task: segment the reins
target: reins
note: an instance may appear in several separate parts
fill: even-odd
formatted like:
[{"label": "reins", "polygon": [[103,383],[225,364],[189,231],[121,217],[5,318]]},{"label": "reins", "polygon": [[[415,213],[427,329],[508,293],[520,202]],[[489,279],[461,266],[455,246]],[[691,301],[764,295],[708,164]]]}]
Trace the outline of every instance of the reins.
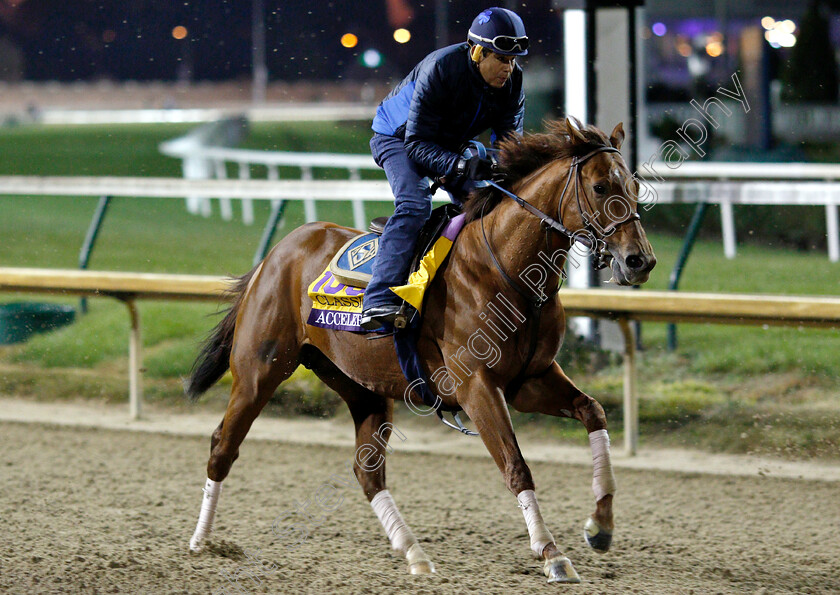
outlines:
[{"label": "reins", "polygon": [[[580,196],[580,167],[596,154],[604,152],[619,153],[618,149],[608,146],[601,146],[580,157],[575,157],[570,165],[558,206],[556,219],[492,180],[483,181],[482,185],[492,186],[527,211],[540,219],[540,226],[545,231],[546,251],[550,251],[550,233],[555,232],[584,245],[596,256],[595,267],[599,269],[606,267],[610,257],[606,252],[605,237],[627,222],[639,219],[638,213],[634,212],[618,222],[612,222],[605,227],[597,223],[598,211],[593,211],[591,203],[584,193],[588,209],[584,209]],[[528,350],[523,366],[504,391],[507,400],[512,400],[526,380],[526,372],[536,352],[539,338],[538,334],[543,306],[556,296],[562,286],[562,276],[556,289],[549,295],[541,291],[537,295],[529,292],[507,274],[495,254],[486,233],[484,219],[486,203],[483,203],[479,217],[482,236],[493,263],[503,278],[525,301],[528,307],[528,323],[531,327]],[[575,200],[588,234],[569,230],[562,222],[562,212],[566,194],[573,180]],[[440,406],[428,403],[444,424],[467,435],[478,435],[464,427],[457,410],[452,413],[456,425],[444,419]],[[475,140],[468,144],[482,158],[486,157],[486,148]]]}]

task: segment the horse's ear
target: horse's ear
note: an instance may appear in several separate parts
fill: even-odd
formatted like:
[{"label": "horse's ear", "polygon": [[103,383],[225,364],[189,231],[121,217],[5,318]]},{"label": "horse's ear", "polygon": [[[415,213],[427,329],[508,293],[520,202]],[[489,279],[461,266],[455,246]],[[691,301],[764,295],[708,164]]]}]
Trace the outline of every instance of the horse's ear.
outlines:
[{"label": "horse's ear", "polygon": [[625,134],[623,128],[623,123],[621,122],[616,125],[611,134],[609,140],[611,145],[616,149],[620,149],[621,145],[625,138]]},{"label": "horse's ear", "polygon": [[583,143],[587,142],[586,138],[581,130],[582,125],[578,119],[572,116],[567,116],[565,120],[566,129],[573,140],[579,143]]}]

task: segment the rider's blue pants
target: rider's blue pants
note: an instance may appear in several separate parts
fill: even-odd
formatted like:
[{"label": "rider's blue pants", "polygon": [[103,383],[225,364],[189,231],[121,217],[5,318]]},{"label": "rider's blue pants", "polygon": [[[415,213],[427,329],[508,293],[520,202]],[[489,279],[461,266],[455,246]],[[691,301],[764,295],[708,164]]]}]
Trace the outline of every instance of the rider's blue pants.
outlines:
[{"label": "rider's blue pants", "polygon": [[431,214],[431,181],[408,156],[402,139],[376,133],[369,142],[375,162],[384,169],[394,195],[395,211],[389,220],[381,237],[372,272],[372,278],[365,291],[363,308],[399,303],[399,299],[388,287],[405,284],[418,233]]}]

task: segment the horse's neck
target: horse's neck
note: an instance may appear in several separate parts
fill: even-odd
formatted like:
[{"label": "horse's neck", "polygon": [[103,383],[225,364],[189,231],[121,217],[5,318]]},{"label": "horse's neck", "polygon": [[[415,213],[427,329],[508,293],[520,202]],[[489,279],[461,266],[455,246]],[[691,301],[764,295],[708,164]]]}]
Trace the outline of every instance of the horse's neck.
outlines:
[{"label": "horse's neck", "polygon": [[[539,277],[541,269],[546,273],[546,287],[556,287],[571,244],[570,239],[550,231],[546,242],[546,231],[540,226],[540,219],[511,200],[504,198],[501,203],[486,216],[484,224],[488,240],[500,264],[507,275],[518,282],[522,281],[527,285]],[[551,188],[544,185],[524,184],[525,191],[520,196],[550,216],[557,216],[550,212],[550,208],[540,204],[552,202],[538,199],[541,192],[551,192]]]}]

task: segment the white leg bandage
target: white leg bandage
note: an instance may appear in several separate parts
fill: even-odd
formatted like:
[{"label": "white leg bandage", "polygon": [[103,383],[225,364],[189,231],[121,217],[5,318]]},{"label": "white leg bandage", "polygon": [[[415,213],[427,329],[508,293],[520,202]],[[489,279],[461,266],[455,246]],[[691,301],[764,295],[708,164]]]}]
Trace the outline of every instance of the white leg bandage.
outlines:
[{"label": "white leg bandage", "polygon": [[593,461],[593,482],[592,487],[597,502],[607,495],[614,494],[616,490],[616,483],[612,468],[610,457],[610,441],[606,428],[589,433],[589,438],[592,451]]},{"label": "white leg bandage", "polygon": [[223,483],[214,481],[208,478],[203,489],[203,498],[198,522],[193,536],[190,541],[190,550],[197,552],[202,550],[203,542],[212,530],[213,523],[218,500]]},{"label": "white leg bandage", "polygon": [[524,490],[517,495],[519,506],[522,510],[530,536],[531,548],[539,559],[541,558],[543,550],[549,543],[554,543],[554,539],[545,524],[539,509],[539,507],[534,490]]},{"label": "white leg bandage", "polygon": [[417,544],[417,540],[405,522],[388,490],[383,490],[376,494],[371,501],[372,508],[379,519],[391,543],[393,549],[407,557],[410,547]]}]

